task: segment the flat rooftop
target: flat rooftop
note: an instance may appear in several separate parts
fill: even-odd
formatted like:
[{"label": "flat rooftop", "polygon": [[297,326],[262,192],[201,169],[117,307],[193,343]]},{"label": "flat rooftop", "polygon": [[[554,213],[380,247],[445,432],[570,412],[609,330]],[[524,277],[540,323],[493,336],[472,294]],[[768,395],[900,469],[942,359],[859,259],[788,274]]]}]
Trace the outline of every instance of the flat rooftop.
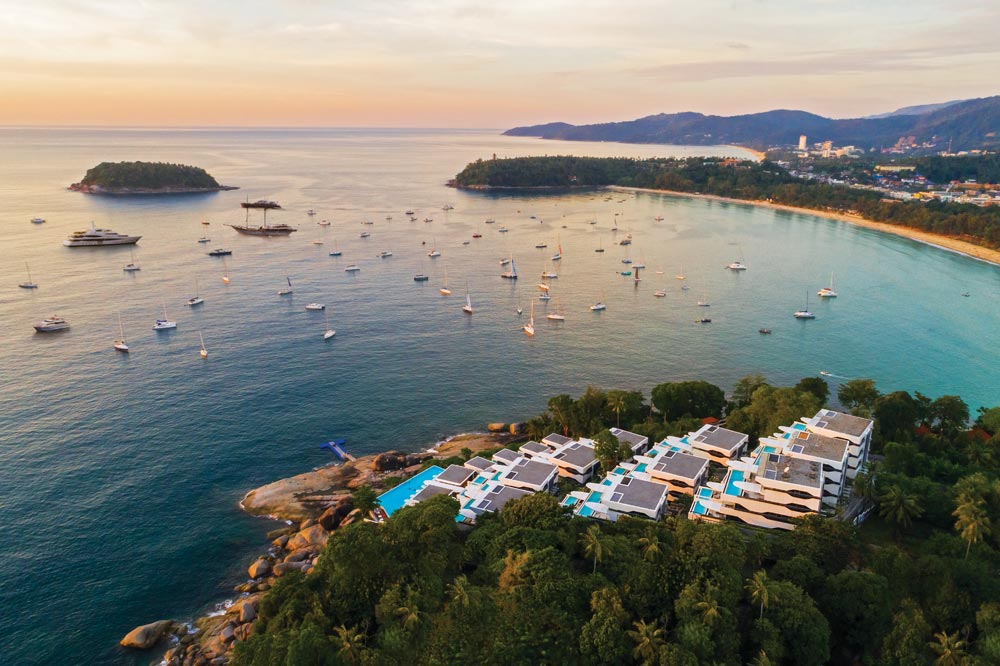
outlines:
[{"label": "flat rooftop", "polygon": [[709,425],[701,428],[693,436],[689,436],[689,441],[703,443],[707,445],[732,452],[748,440],[748,435],[713,425]]},{"label": "flat rooftop", "polygon": [[542,441],[554,447],[558,447],[573,441],[572,439],[557,433],[551,433],[542,439],[544,440]]},{"label": "flat rooftop", "polygon": [[758,470],[758,480],[774,480],[810,488],[820,488],[823,482],[822,465],[818,462],[776,454],[763,454],[761,458]]},{"label": "flat rooftop", "polygon": [[648,441],[648,437],[617,428],[610,428],[611,433],[614,434],[619,441],[629,443],[633,448],[643,443]]},{"label": "flat rooftop", "polygon": [[462,486],[473,476],[478,473],[474,470],[463,466],[452,464],[445,471],[438,475],[435,480],[439,482],[448,483],[457,486]]},{"label": "flat rooftop", "polygon": [[532,494],[530,491],[504,486],[498,484],[482,497],[473,504],[473,508],[480,511],[495,511],[499,510],[508,502],[518,499],[527,495]]},{"label": "flat rooftop", "polygon": [[855,437],[860,437],[868,427],[874,424],[872,420],[830,410],[821,410],[813,417],[817,422],[814,426],[825,429]]},{"label": "flat rooftop", "polygon": [[584,469],[593,464],[596,460],[594,449],[591,447],[576,443],[572,443],[558,450],[552,457],[576,468]]},{"label": "flat rooftop", "polygon": [[501,449],[492,455],[494,460],[509,464],[513,463],[521,457],[519,453],[506,449]]},{"label": "flat rooftop", "polygon": [[708,464],[707,460],[687,453],[670,451],[657,458],[651,469],[655,471],[691,480],[697,479],[704,471]]},{"label": "flat rooftop", "polygon": [[502,475],[501,480],[515,480],[521,483],[534,486],[541,486],[548,480],[550,476],[557,472],[556,466],[551,464],[538,461],[524,459]]},{"label": "flat rooftop", "polygon": [[534,441],[528,441],[518,449],[520,452],[534,455],[542,453],[548,453],[552,450],[548,446]]},{"label": "flat rooftop", "polygon": [[655,510],[664,499],[667,492],[667,486],[661,483],[656,483],[642,480],[632,477],[625,477],[611,490],[610,501],[645,510]]},{"label": "flat rooftop", "polygon": [[791,435],[788,439],[787,450],[792,454],[806,455],[834,462],[839,462],[843,460],[849,444],[847,440],[838,438],[830,437],[807,431],[793,430]]},{"label": "flat rooftop", "polygon": [[459,489],[450,489],[440,486],[432,484],[428,484],[410,499],[415,502],[420,502],[435,496],[445,494],[450,494],[457,491]]},{"label": "flat rooftop", "polygon": [[484,471],[493,465],[492,462],[479,456],[472,457],[464,463],[465,466],[478,471]]}]

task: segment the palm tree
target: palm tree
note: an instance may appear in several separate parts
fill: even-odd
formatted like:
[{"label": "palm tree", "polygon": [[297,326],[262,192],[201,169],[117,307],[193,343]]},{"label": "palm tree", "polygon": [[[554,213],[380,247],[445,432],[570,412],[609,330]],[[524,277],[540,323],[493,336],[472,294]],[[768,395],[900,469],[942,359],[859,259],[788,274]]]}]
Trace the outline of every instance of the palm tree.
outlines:
[{"label": "palm tree", "polygon": [[467,609],[470,602],[467,577],[464,575],[459,575],[449,586],[449,595],[452,603]]},{"label": "palm tree", "polygon": [[617,419],[617,427],[620,428],[620,418],[621,412],[627,407],[627,395],[625,391],[609,391],[607,395],[609,407],[616,413]]},{"label": "palm tree", "polygon": [[879,497],[879,512],[880,516],[905,528],[909,528],[913,519],[917,518],[925,512],[920,504],[919,497],[912,494],[907,494],[899,485],[893,485]]},{"label": "palm tree", "polygon": [[759,603],[760,607],[759,619],[762,619],[764,610],[768,606],[770,599],[769,581],[765,570],[759,570],[753,574],[752,578],[748,582],[746,586],[747,591],[750,593],[751,599],[754,603]]},{"label": "palm tree", "polygon": [[955,528],[967,543],[965,558],[967,558],[972,544],[980,541],[991,533],[991,522],[983,506],[983,500],[966,495],[962,495],[958,506],[952,514],[956,519]]},{"label": "palm tree", "polygon": [[548,402],[548,409],[553,418],[559,425],[562,429],[564,436],[568,436],[570,423],[573,415],[574,402],[570,396],[564,394],[551,398]]},{"label": "palm tree", "polygon": [[364,633],[355,628],[347,628],[344,624],[335,628],[335,638],[337,643],[339,643],[338,653],[347,661],[352,664],[357,664],[363,655],[364,651]]},{"label": "palm tree", "polygon": [[644,620],[634,621],[635,630],[629,630],[628,635],[635,642],[636,646],[633,650],[633,657],[640,660],[644,666],[658,662],[659,654],[664,643],[663,635],[665,630],[656,626],[655,621],[647,624]]},{"label": "palm tree", "polygon": [[701,613],[703,623],[711,628],[721,617],[719,604],[716,595],[716,587],[708,583],[705,589],[705,595],[703,599],[695,604],[695,608]]},{"label": "palm tree", "polygon": [[418,625],[423,614],[419,609],[415,603],[411,603],[398,607],[395,611],[396,616],[400,618],[404,629],[408,631],[412,629]]},{"label": "palm tree", "polygon": [[655,561],[662,553],[662,547],[659,539],[651,530],[646,537],[641,537],[638,541],[643,557],[647,561]]},{"label": "palm tree", "polygon": [[772,666],[772,662],[770,660],[767,656],[765,651],[762,648],[751,664],[751,666]]},{"label": "palm tree", "polygon": [[606,550],[600,528],[597,524],[593,524],[581,535],[580,540],[585,556],[593,558],[593,574],[596,574],[596,567],[598,562],[602,561]]},{"label": "palm tree", "polygon": [[936,640],[928,643],[929,647],[938,655],[934,662],[934,666],[957,666],[962,663],[966,654],[964,650],[966,644],[964,640],[958,640],[958,632],[952,635],[942,631],[934,634]]}]

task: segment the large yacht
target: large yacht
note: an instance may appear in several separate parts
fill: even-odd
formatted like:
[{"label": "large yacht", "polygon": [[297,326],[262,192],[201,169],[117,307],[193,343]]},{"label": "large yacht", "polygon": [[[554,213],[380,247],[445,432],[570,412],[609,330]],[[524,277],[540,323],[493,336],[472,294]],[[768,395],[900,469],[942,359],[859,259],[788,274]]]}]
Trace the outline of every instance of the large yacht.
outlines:
[{"label": "large yacht", "polygon": [[72,233],[68,239],[63,241],[63,244],[68,247],[91,246],[118,245],[127,245],[137,243],[141,236],[131,236],[117,233],[109,229],[96,228],[93,222],[91,228],[85,231],[80,231]]},{"label": "large yacht", "polygon": [[228,225],[236,231],[244,235],[259,236],[285,236],[289,235],[298,229],[286,224],[268,225],[270,224],[254,225],[247,224],[243,225]]},{"label": "large yacht", "polygon": [[52,332],[67,329],[70,327],[69,323],[64,319],[54,314],[52,317],[41,320],[33,325],[36,331],[41,332]]}]

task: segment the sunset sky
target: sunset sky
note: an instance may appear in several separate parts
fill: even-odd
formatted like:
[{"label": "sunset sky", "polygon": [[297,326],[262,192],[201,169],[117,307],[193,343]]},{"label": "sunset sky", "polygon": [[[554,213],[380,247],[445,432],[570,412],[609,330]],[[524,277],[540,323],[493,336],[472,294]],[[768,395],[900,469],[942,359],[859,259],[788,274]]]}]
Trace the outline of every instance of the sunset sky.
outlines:
[{"label": "sunset sky", "polygon": [[979,1],[869,0],[700,0],[696,2],[665,0],[316,0],[195,2],[188,0],[23,0],[9,3],[0,15],[0,125],[76,125],[501,127],[557,120],[581,123],[628,119],[653,113],[691,110],[728,115],[791,107],[834,117],[857,117],[908,105],[998,94],[1000,4]]}]

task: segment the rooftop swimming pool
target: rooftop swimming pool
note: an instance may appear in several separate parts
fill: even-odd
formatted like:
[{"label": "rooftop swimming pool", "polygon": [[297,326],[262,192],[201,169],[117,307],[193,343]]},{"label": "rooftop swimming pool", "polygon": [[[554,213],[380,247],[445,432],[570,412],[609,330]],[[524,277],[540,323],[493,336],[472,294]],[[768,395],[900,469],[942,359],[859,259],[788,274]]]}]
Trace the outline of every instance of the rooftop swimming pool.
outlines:
[{"label": "rooftop swimming pool", "polygon": [[[707,513],[707,509],[701,502],[696,499],[692,510],[695,515],[704,515]],[[706,498],[711,497],[712,493],[711,489],[704,487],[700,487],[697,493],[697,497],[702,498]]]},{"label": "rooftop swimming pool", "polygon": [[422,488],[425,482],[435,478],[444,471],[441,467],[435,465],[430,467],[393,488],[379,495],[379,503],[389,517],[403,506],[405,502]]}]

